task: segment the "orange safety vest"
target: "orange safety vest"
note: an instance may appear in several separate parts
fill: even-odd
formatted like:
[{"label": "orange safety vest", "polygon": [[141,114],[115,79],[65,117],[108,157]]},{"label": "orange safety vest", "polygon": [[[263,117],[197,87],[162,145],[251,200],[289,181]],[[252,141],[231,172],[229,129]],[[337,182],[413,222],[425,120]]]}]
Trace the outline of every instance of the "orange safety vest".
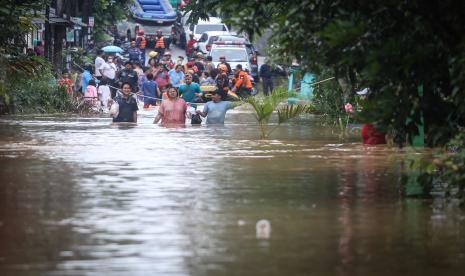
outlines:
[{"label": "orange safety vest", "polygon": [[237,79],[235,85],[236,88],[239,89],[240,89],[242,84],[246,89],[250,89],[253,87],[251,81],[248,76],[248,74],[244,71],[240,71]]},{"label": "orange safety vest", "polygon": [[165,46],[164,42],[164,38],[163,36],[161,37],[160,38],[156,40],[156,43],[155,48],[163,48],[164,50]]},{"label": "orange safety vest", "polygon": [[136,39],[136,40],[140,38],[141,38],[141,41],[139,47],[141,49],[145,49],[146,45],[146,40],[144,36],[138,36]]}]

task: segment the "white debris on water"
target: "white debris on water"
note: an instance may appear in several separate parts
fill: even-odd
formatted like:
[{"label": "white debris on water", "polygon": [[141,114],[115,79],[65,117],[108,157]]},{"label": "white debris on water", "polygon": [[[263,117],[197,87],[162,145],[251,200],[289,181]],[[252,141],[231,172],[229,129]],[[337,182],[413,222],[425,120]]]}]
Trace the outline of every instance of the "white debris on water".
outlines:
[{"label": "white debris on water", "polygon": [[269,239],[271,235],[271,225],[269,221],[265,219],[261,219],[263,220],[259,220],[256,224],[256,238],[259,239]]},{"label": "white debris on water", "polygon": [[73,257],[74,255],[75,254],[71,251],[61,251],[60,253],[60,257]]},{"label": "white debris on water", "polygon": [[247,223],[243,220],[238,220],[237,222],[238,226],[243,226]]}]

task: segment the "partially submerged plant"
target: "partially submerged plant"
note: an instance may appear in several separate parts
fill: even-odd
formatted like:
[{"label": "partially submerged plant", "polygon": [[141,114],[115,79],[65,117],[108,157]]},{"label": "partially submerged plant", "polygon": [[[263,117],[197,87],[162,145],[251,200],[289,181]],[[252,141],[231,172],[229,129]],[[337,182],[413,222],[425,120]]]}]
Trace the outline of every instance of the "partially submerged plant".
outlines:
[{"label": "partially submerged plant", "polygon": [[[309,111],[310,106],[300,104],[294,105],[284,104],[287,100],[287,99],[294,94],[288,92],[285,88],[280,87],[275,89],[271,94],[263,97],[249,97],[243,100],[246,103],[251,105],[255,112],[254,116],[257,121],[260,128],[261,136],[262,139],[266,139],[279,125],[287,121]],[[276,111],[278,115],[278,120],[277,125],[270,129],[269,128],[271,116]]]}]

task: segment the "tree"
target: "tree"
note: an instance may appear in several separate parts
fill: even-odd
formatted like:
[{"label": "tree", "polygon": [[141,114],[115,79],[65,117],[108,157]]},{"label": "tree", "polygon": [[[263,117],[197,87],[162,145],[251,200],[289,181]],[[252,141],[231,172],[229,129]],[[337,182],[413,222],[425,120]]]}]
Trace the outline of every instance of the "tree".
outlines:
[{"label": "tree", "polygon": [[104,36],[104,34],[110,30],[118,21],[126,18],[128,13],[128,6],[133,0],[94,0],[94,6],[95,30],[94,28],[96,39],[101,41]]},{"label": "tree", "polygon": [[[285,1],[195,0],[189,2],[186,11],[192,11],[190,20],[194,21],[208,17],[208,12],[217,10],[224,17],[226,21],[252,36],[261,34],[264,30],[270,28],[273,33],[269,43],[274,45],[272,54],[298,59],[304,67],[318,74],[323,68],[331,68],[345,94],[353,93],[357,86],[370,87],[373,92],[369,103],[362,114],[365,119],[393,129],[410,137],[416,134],[423,117],[425,126],[426,138],[429,145],[445,144],[465,124],[465,104],[463,100],[465,93],[465,38],[463,34],[465,30],[465,2],[449,0],[440,1],[400,0],[383,1],[379,0],[350,0],[346,1],[294,0]],[[418,93],[421,87],[424,93]]]},{"label": "tree", "polygon": [[26,46],[25,35],[34,28],[32,21],[34,11],[40,10],[44,6],[47,1],[25,0],[0,0],[0,25],[2,29],[0,33],[0,113],[7,111],[11,96],[8,90],[9,87],[16,77],[22,74],[26,74],[30,77],[37,75],[43,68],[45,64],[45,60],[37,57],[26,55],[24,51]]}]

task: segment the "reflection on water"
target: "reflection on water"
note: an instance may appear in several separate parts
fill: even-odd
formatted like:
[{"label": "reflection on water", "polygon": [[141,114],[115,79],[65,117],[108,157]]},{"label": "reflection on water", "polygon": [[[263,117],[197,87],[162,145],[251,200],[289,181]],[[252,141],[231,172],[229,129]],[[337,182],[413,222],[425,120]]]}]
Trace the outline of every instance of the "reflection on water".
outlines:
[{"label": "reflection on water", "polygon": [[[153,125],[153,111],[143,111],[136,126],[111,126],[107,118],[83,118],[55,116],[4,118],[0,121],[0,275],[395,275],[462,275],[465,268],[465,213],[442,206],[440,202],[417,200],[401,200],[398,195],[399,170],[404,151],[382,147],[365,147],[354,140],[342,144],[329,129],[318,127],[315,118],[302,119],[299,123],[281,127],[274,133],[273,140],[257,140],[258,132],[250,114],[236,110],[228,114],[225,127],[192,127],[168,129]],[[256,223],[265,219],[271,228],[267,239],[258,236]]]}]

